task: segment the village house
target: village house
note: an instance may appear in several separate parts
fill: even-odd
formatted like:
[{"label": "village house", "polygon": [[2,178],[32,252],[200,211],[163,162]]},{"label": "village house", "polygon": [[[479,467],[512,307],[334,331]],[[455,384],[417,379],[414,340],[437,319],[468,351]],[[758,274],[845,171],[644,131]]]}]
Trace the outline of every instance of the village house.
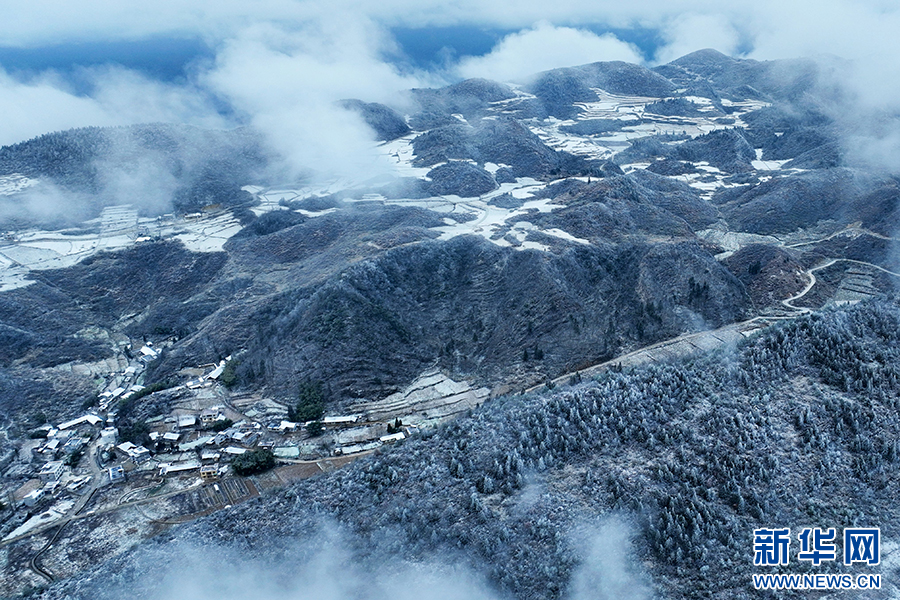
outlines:
[{"label": "village house", "polygon": [[211,442],[215,438],[212,436],[201,436],[194,440],[187,442],[182,443],[178,445],[179,451],[184,452],[195,450]]},{"label": "village house", "polygon": [[159,475],[161,476],[172,475],[189,471],[201,468],[200,462],[195,459],[193,460],[181,461],[170,463],[159,463]]},{"label": "village house", "polygon": [[176,426],[177,430],[181,430],[190,429],[195,427],[197,423],[197,419],[195,415],[185,414],[187,415],[178,415],[176,422]]},{"label": "village house", "polygon": [[299,447],[295,446],[284,446],[282,447],[275,447],[273,451],[273,455],[277,458],[282,459],[295,459],[299,458],[300,452]]},{"label": "village house", "polygon": [[209,373],[204,376],[205,379],[217,380],[221,375],[224,371],[226,363],[223,359],[210,373]]},{"label": "village house", "polygon": [[81,451],[85,444],[84,439],[79,437],[73,437],[66,442],[63,447],[63,452],[69,456],[77,452]]},{"label": "village house", "polygon": [[141,347],[139,351],[141,355],[138,359],[145,363],[148,363],[154,360],[159,356],[159,352],[152,347],[152,343],[148,342],[147,344]]},{"label": "village house", "polygon": [[103,423],[103,419],[96,415],[88,414],[81,417],[66,422],[59,425],[57,429],[61,431],[73,428],[77,428],[78,426],[86,423],[93,427]]},{"label": "village house", "polygon": [[221,454],[213,450],[202,450],[200,457],[204,463],[217,462],[220,460]]},{"label": "village house", "polygon": [[114,427],[107,427],[101,430],[100,437],[100,444],[106,447],[110,446],[115,445],[118,439],[118,429]]},{"label": "village house", "polygon": [[131,460],[133,460],[135,464],[140,464],[150,459],[150,451],[146,448],[142,446],[137,446],[130,455]]},{"label": "village house", "polygon": [[327,416],[322,419],[323,425],[328,428],[333,427],[343,427],[357,423],[361,417],[361,415],[348,415],[344,416]]},{"label": "village house", "polygon": [[52,461],[43,465],[38,474],[40,480],[45,483],[58,480],[61,478],[64,470],[64,465],[62,461]]},{"label": "village house", "polygon": [[43,489],[39,488],[34,490],[29,493],[22,499],[22,503],[27,507],[33,507],[43,498],[45,493]]},{"label": "village house", "polygon": [[200,476],[203,481],[215,481],[218,477],[218,467],[214,465],[205,465],[200,468]]},{"label": "village house", "polygon": [[44,443],[32,449],[33,458],[47,460],[52,460],[60,448],[62,441],[57,438],[51,438]]},{"label": "village house", "polygon": [[109,478],[111,482],[115,482],[120,481],[125,479],[125,469],[121,466],[115,466],[108,469]]},{"label": "village house", "polygon": [[148,449],[142,446],[138,446],[130,442],[124,442],[116,447],[123,452],[137,465],[150,459],[150,453]]},{"label": "village house", "polygon": [[214,406],[206,409],[202,410],[199,416],[201,425],[204,427],[210,427],[217,421],[225,420],[226,417],[223,411],[223,406]]},{"label": "village house", "polygon": [[71,493],[75,493],[80,494],[84,492],[88,483],[93,479],[88,475],[83,476],[77,477],[69,482],[66,486],[66,490]]}]

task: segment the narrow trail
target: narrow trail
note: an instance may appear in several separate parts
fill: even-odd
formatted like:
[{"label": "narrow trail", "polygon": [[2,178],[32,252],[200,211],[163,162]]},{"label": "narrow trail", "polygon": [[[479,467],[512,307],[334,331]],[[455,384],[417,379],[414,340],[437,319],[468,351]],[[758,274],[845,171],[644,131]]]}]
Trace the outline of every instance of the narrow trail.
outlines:
[{"label": "narrow trail", "polygon": [[900,238],[891,237],[863,228],[858,224],[854,224],[819,239],[809,241],[792,243],[783,245],[786,248],[797,248],[803,246],[818,244],[832,239],[850,234],[865,235],[887,241],[900,242]]},{"label": "narrow trail", "polygon": [[814,272],[825,269],[839,262],[845,262],[862,265],[871,268],[875,269],[889,275],[900,278],[900,274],[868,262],[844,258],[832,259],[822,264],[807,270],[803,273],[808,276],[810,280],[806,286],[802,291],[787,299],[782,300],[782,304],[789,309],[806,313],[813,311],[809,307],[795,306],[793,303],[805,296],[816,285],[817,281]]},{"label": "narrow trail", "polygon": [[0,541],[0,548],[16,542],[38,535],[58,526],[64,526],[71,522],[95,516],[114,512],[135,506],[152,502],[167,498],[175,495],[193,490],[203,485],[201,481],[195,485],[148,497],[117,504],[96,510],[92,510],[82,514],[73,515],[46,525],[35,528],[15,537],[6,539]]},{"label": "narrow trail", "polygon": [[786,315],[757,316],[745,321],[730,324],[714,330],[685,334],[646,346],[611,359],[585,368],[568,372],[549,381],[549,385],[544,383],[527,388],[525,394],[571,381],[573,377],[589,377],[608,369],[623,365],[631,365],[655,362],[654,351],[667,351],[680,355],[687,355],[692,352],[697,353],[717,347],[721,347],[738,339],[735,335],[745,336],[782,320],[788,320],[812,312],[811,308],[799,306],[793,304],[811,291],[817,282],[815,272],[829,267],[839,262],[846,262],[860,265],[875,269],[900,279],[900,274],[871,263],[853,259],[835,258],[802,272],[810,279],[804,289],[792,296],[781,301],[782,305],[794,313]]},{"label": "narrow trail", "polygon": [[55,579],[53,573],[41,567],[37,560],[54,544],[69,521],[68,519],[58,526],[56,533],[52,537],[32,558],[29,563],[30,569],[40,576],[46,578],[51,584]]},{"label": "narrow trail", "polygon": [[[794,318],[792,316],[764,316],[730,324],[717,329],[685,334],[646,346],[594,365],[566,373],[550,381],[550,387],[567,382],[573,377],[584,376],[589,377],[608,369],[623,365],[633,365],[656,361],[652,354],[655,351],[665,350],[680,353],[691,350],[697,352],[723,346],[749,334],[769,326],[775,321]],[[547,387],[546,382],[526,389],[525,394]]]},{"label": "narrow trail", "polygon": [[782,304],[789,309],[804,313],[811,312],[811,309],[804,307],[798,307],[793,305],[793,303],[806,295],[816,285],[817,280],[814,274],[814,271],[827,268],[838,262],[838,259],[833,259],[825,263],[816,267],[807,270],[803,273],[809,277],[809,281],[802,291],[786,299],[782,300]]}]

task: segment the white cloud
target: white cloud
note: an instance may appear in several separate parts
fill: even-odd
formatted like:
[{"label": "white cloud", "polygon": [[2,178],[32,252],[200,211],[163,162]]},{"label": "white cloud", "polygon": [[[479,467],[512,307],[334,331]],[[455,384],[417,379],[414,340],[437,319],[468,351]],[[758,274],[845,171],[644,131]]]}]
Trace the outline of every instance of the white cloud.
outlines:
[{"label": "white cloud", "polygon": [[153,35],[200,35],[214,42],[224,40],[253,23],[272,22],[286,26],[318,21],[336,13],[393,25],[416,26],[466,24],[504,28],[526,28],[539,21],[575,28],[587,23],[626,28],[638,24],[647,28],[661,28],[671,42],[694,48],[703,41],[730,43],[732,31],[747,32],[751,40],[765,55],[775,52],[780,57],[823,52],[846,55],[856,53],[859,41],[869,48],[877,40],[892,48],[899,5],[887,0],[736,0],[724,3],[719,0],[648,0],[637,2],[582,0],[555,3],[542,0],[498,0],[491,2],[460,0],[451,3],[434,0],[334,0],[327,5],[313,0],[161,0],[151,3],[134,0],[36,0],[32,2],[9,2],[4,8],[4,18],[0,24],[0,46],[33,46],[75,40],[110,39],[133,39]]},{"label": "white cloud", "polygon": [[480,77],[502,81],[520,80],[538,72],[560,67],[564,67],[600,61],[614,61],[641,62],[640,54],[635,48],[610,34],[599,36],[589,31],[567,27],[557,27],[543,21],[531,29],[511,34],[502,39],[488,54],[478,57],[467,57],[461,61],[457,69],[462,77]]},{"label": "white cloud", "polygon": [[573,573],[570,597],[574,600],[646,600],[653,597],[647,585],[646,575],[640,571],[639,562],[634,558],[631,540],[634,534],[627,522],[617,517],[609,517],[603,521],[595,531],[589,531],[590,536],[580,543],[585,546],[585,558]]},{"label": "white cloud", "polygon": [[393,51],[389,39],[383,37],[381,30],[365,20],[346,15],[334,15],[297,31],[268,24],[252,26],[224,45],[219,54],[214,68],[201,77],[202,83],[225,98],[259,130],[263,133],[278,152],[287,158],[297,173],[307,168],[332,176],[363,175],[383,169],[374,150],[372,133],[355,114],[338,108],[335,103],[339,99],[358,98],[368,101],[390,101],[400,91],[418,85],[418,79],[402,75],[381,57],[381,53]]},{"label": "white cloud", "polygon": [[[246,123],[261,131],[277,153],[286,158],[294,175],[311,170],[331,176],[374,174],[383,170],[374,147],[372,133],[356,114],[337,107],[335,102],[348,97],[380,102],[396,99],[398,91],[431,83],[399,72],[385,57],[397,52],[392,39],[367,18],[334,10],[316,19],[287,25],[268,22],[248,23],[217,45],[215,63],[197,67],[191,82],[176,84],[160,83],[128,69],[109,67],[82,69],[80,79],[88,82],[89,93],[78,95],[51,72],[24,81],[0,71],[0,109],[8,118],[0,122],[0,145],[15,143],[48,132],[75,127],[121,125],[146,122],[187,123],[201,127],[224,128]],[[214,107],[214,100],[225,103],[236,114],[232,120],[222,117]]]},{"label": "white cloud", "polygon": [[[514,29],[527,27],[542,20],[572,26],[581,23],[603,23],[625,27],[638,22],[651,25],[668,20],[685,12],[721,12],[723,3],[716,0],[692,0],[625,2],[586,0],[553,3],[542,0],[498,0],[491,2],[476,0],[457,0],[453,2],[434,0],[333,0],[327,4],[313,0],[160,0],[150,3],[134,0],[35,0],[31,2],[13,2],[4,7],[4,18],[0,26],[0,45],[35,45],[85,39],[129,39],[156,34],[198,33],[212,39],[225,39],[251,22],[295,23],[317,19],[334,11],[374,19],[388,25],[427,26],[465,23]],[[737,3],[745,7],[752,7],[751,1]]]},{"label": "white cloud", "polygon": [[12,144],[51,131],[82,125],[108,125],[114,123],[110,115],[93,99],[74,95],[48,76],[27,82],[19,81],[0,71],[0,114],[5,115],[0,125],[0,145]]},{"label": "white cloud", "polygon": [[52,73],[44,73],[37,77],[26,80],[18,79],[0,70],[0,114],[5,115],[0,127],[0,145],[16,143],[48,132],[83,126],[106,126],[158,121],[191,123],[198,126],[219,127],[225,125],[225,120],[218,116],[203,93],[189,86],[177,86],[154,81],[134,72],[118,68],[89,69],[82,74],[93,90],[89,95],[77,95],[66,83]]},{"label": "white cloud", "polygon": [[129,0],[38,0],[10,3],[0,24],[0,45],[38,45],[70,40],[136,39],[151,35],[198,35],[204,37],[216,52],[215,64],[198,67],[192,81],[178,85],[161,83],[122,69],[94,69],[86,77],[93,85],[88,95],[78,95],[50,73],[23,81],[0,70],[0,144],[12,143],[50,131],[85,125],[110,125],[152,121],[187,122],[203,126],[229,126],[214,109],[211,96],[231,106],[243,121],[255,125],[295,164],[331,165],[355,161],[355,169],[374,161],[369,133],[355,116],[334,107],[334,100],[351,97],[383,102],[403,88],[441,83],[435,75],[401,73],[389,58],[398,52],[385,26],[394,25],[465,24],[489,27],[525,27],[503,38],[486,56],[465,58],[447,71],[453,75],[512,80],[546,69],[604,60],[642,61],[636,49],[613,36],[595,34],[583,28],[586,24],[657,29],[664,43],[656,57],[665,61],[699,48],[714,47],[727,53],[747,48],[750,58],[769,59],[831,53],[858,61],[834,77],[861,110],[889,113],[900,106],[900,64],[895,58],[899,50],[900,6],[880,0],[797,0],[742,0],[726,3],[710,0],[654,0],[643,2],[504,2],[389,0],[375,3],[358,0],[336,0],[327,6],[311,0],[217,0],[163,0],[150,4]]},{"label": "white cloud", "polygon": [[663,31],[667,44],[658,51],[656,57],[656,63],[666,63],[692,52],[707,48],[713,48],[725,54],[731,55],[737,50],[739,42],[739,35],[726,16],[719,14],[685,14],[675,18],[665,27]]},{"label": "white cloud", "polygon": [[158,0],[151,2],[136,0],[36,0],[32,2],[9,2],[4,7],[4,18],[0,26],[0,45],[21,45],[26,46],[101,39],[126,40],[161,34],[199,34],[212,39],[222,39],[251,22],[278,19],[298,19],[308,12],[312,3],[289,0],[255,0],[251,2],[231,0]]}]

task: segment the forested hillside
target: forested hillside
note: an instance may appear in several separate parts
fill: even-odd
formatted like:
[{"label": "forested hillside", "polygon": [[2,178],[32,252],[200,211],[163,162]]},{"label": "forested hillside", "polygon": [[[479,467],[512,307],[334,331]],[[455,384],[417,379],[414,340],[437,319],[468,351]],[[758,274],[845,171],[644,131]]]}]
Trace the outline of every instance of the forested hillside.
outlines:
[{"label": "forested hillside", "polygon": [[[237,547],[266,557],[269,571],[291,586],[292,574],[272,565],[299,566],[314,552],[304,546],[330,526],[341,539],[338,564],[361,564],[362,573],[402,570],[402,562],[463,565],[489,582],[485,594],[499,598],[572,598],[586,569],[597,568],[602,579],[605,562],[582,544],[587,531],[605,531],[627,556],[626,576],[663,598],[752,597],[753,528],[770,526],[811,527],[881,526],[883,545],[896,538],[900,464],[898,397],[900,390],[900,305],[884,302],[805,316],[756,336],[739,347],[707,355],[695,361],[606,373],[598,379],[533,395],[502,398],[433,433],[414,438],[343,469],[221,513],[159,539],[107,564],[100,573],[56,586],[44,597],[118,598],[126,589],[137,598],[154,598],[155,586],[180,568],[173,556],[213,556]],[[613,515],[631,533],[615,535],[601,525]],[[198,576],[181,574],[201,595],[213,589]],[[827,573],[844,569],[838,562],[817,567],[793,567]],[[333,598],[349,591],[334,581]]]}]

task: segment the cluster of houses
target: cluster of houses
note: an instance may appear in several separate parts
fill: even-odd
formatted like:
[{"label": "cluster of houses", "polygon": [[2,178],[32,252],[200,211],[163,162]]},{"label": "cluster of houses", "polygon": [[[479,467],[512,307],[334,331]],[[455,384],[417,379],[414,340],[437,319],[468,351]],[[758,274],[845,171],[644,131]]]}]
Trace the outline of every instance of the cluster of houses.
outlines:
[{"label": "cluster of houses", "polygon": [[48,424],[37,430],[38,434],[44,436],[39,444],[31,449],[33,458],[39,462],[66,460],[73,455],[83,451],[84,447],[94,435],[94,430],[106,423],[105,419],[93,414],[88,414],[53,427]]},{"label": "cluster of houses", "polygon": [[[20,532],[62,518],[76,506],[83,508],[101,486],[128,481],[130,473],[180,479],[179,487],[190,485],[190,481],[214,482],[227,475],[234,457],[259,449],[269,449],[278,460],[286,462],[322,457],[326,453],[349,455],[365,452],[402,439],[413,433],[416,428],[370,421],[368,414],[328,416],[321,419],[318,433],[308,424],[285,420],[285,402],[251,397],[252,405],[240,405],[241,396],[231,398],[238,405],[201,407],[221,397],[221,390],[213,389],[225,373],[230,357],[215,363],[184,370],[178,374],[191,378],[173,390],[183,390],[176,398],[184,403],[167,415],[158,415],[145,422],[152,429],[140,439],[122,439],[117,424],[117,410],[122,402],[148,391],[140,384],[146,365],[160,356],[162,350],[149,342],[142,345],[133,341],[126,349],[127,362],[120,357],[107,362],[109,371],[103,374],[106,380],[99,397],[99,409],[54,426],[46,425],[33,432],[30,442],[32,477],[15,489],[3,489],[11,505],[24,506],[31,517],[16,530]],[[91,461],[81,460],[85,453]]]},{"label": "cluster of houses", "polygon": [[[91,476],[75,476],[70,473],[67,464],[72,456],[82,451],[88,440],[72,421],[56,427],[47,427],[37,430],[47,435],[38,446],[32,447],[32,457],[39,463],[35,474],[41,485],[29,491],[21,500],[26,507],[32,507],[45,498],[53,496],[63,489],[73,493],[80,493],[91,480]],[[78,419],[79,423],[90,423],[94,421]]]},{"label": "cluster of houses", "polygon": [[35,475],[43,486],[32,490],[22,498],[22,503],[28,507],[32,507],[45,498],[51,497],[64,490],[73,494],[83,493],[94,478],[90,475],[78,475],[72,472],[70,465],[74,465],[92,439],[99,433],[101,440],[110,440],[114,443],[118,431],[105,419],[95,414],[87,414],[78,418],[67,421],[56,426],[45,425],[37,430],[38,435],[43,436],[38,444],[31,449],[32,458],[38,463]]},{"label": "cluster of houses", "polygon": [[[23,501],[29,507],[62,488],[79,494],[93,478],[89,475],[77,476],[69,472],[65,460],[83,449],[93,439],[97,439],[100,455],[110,457],[104,473],[110,482],[125,481],[128,473],[137,470],[155,470],[163,477],[197,474],[205,481],[212,481],[227,473],[232,458],[258,448],[270,449],[278,459],[298,459],[302,453],[315,453],[319,445],[308,443],[301,447],[295,435],[304,430],[304,424],[283,420],[272,422],[265,427],[258,422],[245,420],[234,422],[227,418],[225,407],[218,404],[196,412],[177,411],[173,414],[150,419],[156,425],[149,435],[150,447],[119,439],[119,431],[114,425],[116,412],[109,412],[106,419],[94,414],[87,414],[54,427],[45,426],[46,438],[32,450],[33,456],[42,463],[36,474],[44,486],[29,493]],[[365,423],[362,415],[324,416],[322,424],[334,444],[333,454],[348,455],[375,449],[385,444],[401,440],[413,433],[413,427],[389,429],[385,423]]]},{"label": "cluster of houses", "polygon": [[164,419],[162,427],[150,433],[150,439],[154,442],[156,466],[159,476],[171,476],[198,472],[203,480],[208,481],[216,479],[228,471],[227,461],[230,457],[247,452],[260,439],[254,427],[244,422],[234,423],[227,419],[224,407],[219,405],[204,409],[197,414],[185,413],[170,416]]},{"label": "cluster of houses", "polygon": [[134,358],[138,361],[128,366],[120,373],[113,374],[105,389],[99,396],[101,411],[106,411],[115,403],[127,397],[131,394],[142,391],[145,387],[136,383],[139,376],[143,371],[146,364],[154,360],[160,356],[161,350],[155,347],[152,342],[148,342],[139,348]]},{"label": "cluster of houses", "polygon": [[[161,351],[148,342],[135,353],[136,361],[122,371],[113,374],[100,398],[101,417],[92,412],[53,427],[48,425],[38,431],[43,439],[31,451],[39,466],[35,473],[42,486],[31,490],[22,502],[30,507],[64,489],[77,495],[89,489],[94,476],[74,474],[68,465],[74,465],[92,439],[97,441],[98,456],[107,462],[103,476],[113,483],[127,479],[128,473],[136,470],[156,472],[163,477],[199,474],[203,481],[212,481],[226,474],[234,457],[259,448],[270,449],[278,459],[297,459],[302,455],[319,455],[326,439],[334,455],[348,455],[371,450],[402,439],[413,433],[412,427],[397,428],[381,423],[370,423],[361,415],[327,416],[321,420],[326,438],[311,440],[304,435],[306,424],[277,419],[264,425],[250,420],[230,421],[224,406],[213,406],[194,412],[179,410],[168,416],[161,415],[147,422],[154,427],[149,436],[150,443],[145,445],[119,440],[114,404],[145,388],[136,382],[146,363],[158,358]],[[217,383],[231,356],[218,363],[200,366],[205,374],[195,376],[183,386],[190,389],[211,387]]]},{"label": "cluster of houses", "polygon": [[201,365],[201,368],[211,368],[212,370],[194,379],[188,381],[185,385],[188,389],[195,389],[209,387],[215,384],[224,371],[227,363],[233,358],[229,355],[217,364]]}]

